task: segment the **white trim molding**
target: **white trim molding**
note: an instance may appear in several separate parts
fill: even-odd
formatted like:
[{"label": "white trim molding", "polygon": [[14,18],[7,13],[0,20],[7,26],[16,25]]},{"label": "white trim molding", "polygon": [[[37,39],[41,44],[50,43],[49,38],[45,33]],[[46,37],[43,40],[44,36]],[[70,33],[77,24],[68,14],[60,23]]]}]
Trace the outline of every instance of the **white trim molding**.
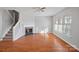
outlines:
[{"label": "white trim molding", "polygon": [[73,44],[72,44],[69,42],[65,40],[63,40],[65,39],[61,37],[55,33],[54,34],[60,38],[60,39],[64,41],[68,44],[74,48],[79,51],[79,48],[77,47]]}]

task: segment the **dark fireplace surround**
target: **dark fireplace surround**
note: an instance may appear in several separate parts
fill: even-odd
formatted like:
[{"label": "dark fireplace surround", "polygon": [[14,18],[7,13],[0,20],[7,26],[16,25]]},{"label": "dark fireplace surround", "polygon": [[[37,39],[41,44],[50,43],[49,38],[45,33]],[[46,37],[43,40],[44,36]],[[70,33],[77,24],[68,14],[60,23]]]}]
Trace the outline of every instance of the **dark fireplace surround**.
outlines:
[{"label": "dark fireplace surround", "polygon": [[29,35],[33,34],[33,27],[25,27],[25,35]]}]

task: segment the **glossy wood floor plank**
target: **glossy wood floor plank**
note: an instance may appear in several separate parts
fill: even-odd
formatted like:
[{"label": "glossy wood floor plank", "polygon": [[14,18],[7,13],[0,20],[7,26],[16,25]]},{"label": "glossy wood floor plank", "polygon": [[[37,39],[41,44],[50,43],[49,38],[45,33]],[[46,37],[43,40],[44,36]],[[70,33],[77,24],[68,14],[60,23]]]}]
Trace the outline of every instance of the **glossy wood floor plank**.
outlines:
[{"label": "glossy wood floor plank", "polygon": [[30,35],[22,37],[15,41],[11,41],[11,38],[10,40],[6,40],[0,41],[0,51],[3,52],[61,52],[59,51],[64,52],[62,51],[67,52],[77,52],[77,50],[72,47],[62,40],[53,34],[32,34],[34,35]]}]

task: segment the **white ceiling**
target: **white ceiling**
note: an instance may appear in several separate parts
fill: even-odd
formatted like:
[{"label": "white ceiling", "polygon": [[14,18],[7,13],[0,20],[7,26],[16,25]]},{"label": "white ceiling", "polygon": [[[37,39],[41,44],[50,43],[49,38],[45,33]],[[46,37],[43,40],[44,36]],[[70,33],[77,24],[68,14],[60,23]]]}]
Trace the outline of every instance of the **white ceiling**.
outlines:
[{"label": "white ceiling", "polygon": [[42,16],[52,16],[64,9],[66,7],[46,7],[45,12],[38,12],[32,7],[1,7],[1,10],[3,8],[4,9],[13,10],[13,9],[18,11],[19,12],[23,12],[27,14],[28,15],[29,13],[29,15]]},{"label": "white ceiling", "polygon": [[39,16],[52,16],[64,9],[64,7],[49,7],[47,8],[46,8],[44,12],[36,12],[36,15]]}]

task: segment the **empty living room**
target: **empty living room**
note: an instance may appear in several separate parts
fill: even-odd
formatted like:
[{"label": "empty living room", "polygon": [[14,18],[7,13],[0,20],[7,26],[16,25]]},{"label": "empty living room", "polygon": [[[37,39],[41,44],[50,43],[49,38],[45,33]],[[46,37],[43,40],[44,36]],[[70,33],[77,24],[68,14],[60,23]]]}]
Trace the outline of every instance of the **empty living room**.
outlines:
[{"label": "empty living room", "polygon": [[0,52],[78,52],[79,50],[79,26],[78,28],[79,22],[79,7],[0,7]]}]

